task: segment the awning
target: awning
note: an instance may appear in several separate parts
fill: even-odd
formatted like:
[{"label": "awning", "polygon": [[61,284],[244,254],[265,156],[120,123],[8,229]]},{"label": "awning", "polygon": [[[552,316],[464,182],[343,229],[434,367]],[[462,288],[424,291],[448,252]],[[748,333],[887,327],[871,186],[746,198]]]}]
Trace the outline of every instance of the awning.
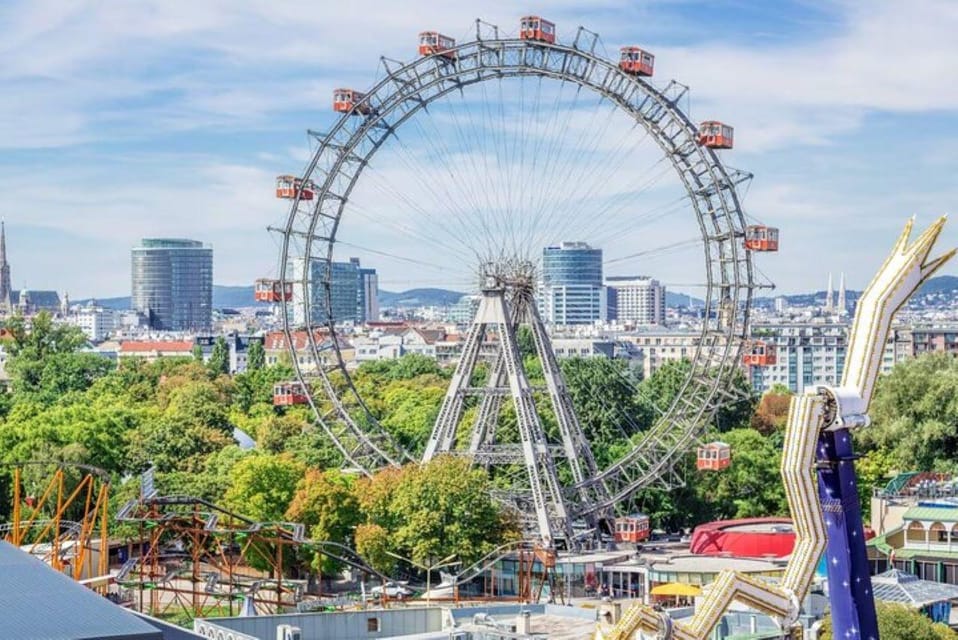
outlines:
[{"label": "awning", "polygon": [[670,596],[697,596],[702,594],[701,588],[696,586],[682,583],[667,583],[651,588],[651,595]]}]

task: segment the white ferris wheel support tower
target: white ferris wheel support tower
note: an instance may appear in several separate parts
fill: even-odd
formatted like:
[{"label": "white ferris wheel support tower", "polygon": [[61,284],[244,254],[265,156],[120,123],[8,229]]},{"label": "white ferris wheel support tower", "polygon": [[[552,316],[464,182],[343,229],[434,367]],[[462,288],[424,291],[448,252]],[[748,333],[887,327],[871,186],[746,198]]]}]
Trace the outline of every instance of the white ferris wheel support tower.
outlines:
[{"label": "white ferris wheel support tower", "polygon": [[[514,266],[492,263],[484,265],[482,295],[459,361],[446,393],[423,456],[423,464],[440,454],[456,452],[458,426],[462,420],[465,398],[470,395],[481,396],[478,414],[471,427],[467,456],[486,466],[524,464],[524,491],[512,487],[503,496],[513,507],[530,500],[540,541],[548,549],[561,537],[571,545],[573,537],[572,522],[557,475],[555,454],[564,456],[576,485],[598,474],[591,449],[578,421],[547,332],[536,307],[534,296],[534,269],[531,263],[519,262]],[[537,390],[529,383],[516,338],[519,325],[528,326],[531,330],[553,412],[561,434],[562,446],[557,451],[550,445],[537,410],[534,394]],[[511,397],[516,415],[520,441],[519,448],[497,442],[496,429],[503,398]],[[482,388],[471,385],[489,329],[493,329],[498,339],[495,358]],[[607,515],[600,511],[600,516],[590,518],[589,524],[596,528]]]}]

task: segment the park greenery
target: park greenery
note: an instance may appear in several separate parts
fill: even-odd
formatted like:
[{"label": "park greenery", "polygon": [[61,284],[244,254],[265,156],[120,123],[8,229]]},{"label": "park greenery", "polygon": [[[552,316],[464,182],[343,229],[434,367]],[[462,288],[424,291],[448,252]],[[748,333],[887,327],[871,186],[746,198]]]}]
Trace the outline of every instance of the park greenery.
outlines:
[{"label": "park greenery", "polygon": [[[936,623],[920,612],[900,604],[888,603],[877,601],[876,610],[880,637],[884,640],[958,640],[958,634],[943,623]],[[833,640],[834,636],[832,630],[830,616],[826,615],[819,636],[819,640]]]},{"label": "park greenery", "polygon": [[[17,316],[7,322],[9,390],[0,397],[0,522],[11,515],[11,464],[32,459],[94,465],[112,476],[112,511],[137,494],[139,473],[153,466],[160,493],[196,495],[261,521],[287,520],[305,523],[310,538],[344,543],[358,550],[372,566],[385,572],[394,569],[397,555],[421,564],[453,554],[466,565],[519,534],[516,518],[490,497],[497,478],[455,456],[441,457],[428,465],[389,469],[368,478],[343,470],[342,458],[302,406],[273,407],[272,385],[294,377],[289,364],[266,365],[262,348],[250,349],[248,371],[230,376],[225,342],[214,345],[211,357],[113,362],[83,349],[85,341],[76,329],[55,324],[43,313],[28,322]],[[693,451],[678,466],[685,485],[668,490],[653,487],[639,493],[626,508],[650,513],[654,527],[674,531],[715,519],[788,514],[778,470],[790,392],[777,387],[762,397],[724,407],[706,438],[727,442],[733,449],[733,465],[723,472],[697,473]],[[958,471],[958,361],[949,355],[926,355],[899,365],[880,380],[872,411],[874,425],[858,434],[860,490],[865,497],[897,470]],[[560,363],[582,425],[600,467],[607,466],[637,442],[678,395],[690,363],[672,361],[644,380],[623,361],[600,358],[570,358]],[[423,356],[407,355],[401,358],[362,364],[351,378],[372,415],[411,453],[422,453],[452,371]],[[542,387],[542,370],[528,336],[519,335],[524,364],[535,387]],[[339,568],[329,557],[300,557],[301,569],[329,573]],[[496,433],[504,439],[517,438],[515,416],[506,404]],[[44,467],[31,467],[23,473],[26,492],[37,491],[44,479]],[[545,430],[558,433],[546,397],[538,398]],[[237,429],[249,435],[257,446],[242,450],[233,435]],[[733,381],[747,399],[752,397],[744,374]],[[473,405],[465,411],[461,429],[467,429],[476,409]],[[350,408],[359,404],[345,393]],[[345,391],[346,380],[332,380]]]}]

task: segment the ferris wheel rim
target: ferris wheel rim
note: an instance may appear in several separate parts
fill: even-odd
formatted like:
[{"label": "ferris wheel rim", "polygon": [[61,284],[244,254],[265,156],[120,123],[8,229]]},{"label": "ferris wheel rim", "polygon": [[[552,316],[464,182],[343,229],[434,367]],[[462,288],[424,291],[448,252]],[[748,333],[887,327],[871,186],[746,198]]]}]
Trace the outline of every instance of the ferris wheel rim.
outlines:
[{"label": "ferris wheel rim", "polygon": [[[325,151],[336,158],[316,192],[306,232],[294,226],[303,215],[298,193],[292,204],[284,233],[280,264],[282,281],[287,281],[292,236],[304,237],[303,261],[321,260],[326,266],[322,285],[327,308],[331,301],[330,272],[338,227],[350,195],[369,161],[396,130],[429,104],[458,89],[497,78],[535,76],[569,82],[603,96],[645,128],[678,173],[701,231],[706,265],[705,321],[692,360],[693,364],[677,398],[649,431],[670,421],[694,376],[717,372],[696,419],[717,408],[710,406],[721,384],[737,363],[742,341],[746,336],[754,279],[750,252],[738,244],[746,225],[733,178],[716,153],[695,143],[695,125],[677,103],[685,93],[675,81],[663,90],[618,68],[616,63],[574,46],[519,39],[477,39],[454,47],[455,61],[438,55],[426,56],[392,69],[383,57],[384,77],[365,93],[362,101],[372,112],[365,116],[343,115],[321,141],[304,173],[303,180],[311,180]],[[313,322],[310,311],[313,301],[308,283],[311,268],[304,266],[301,281],[306,339],[328,398],[333,401],[328,373],[341,370],[349,390],[368,416],[369,412],[347,371],[334,322]],[[306,376],[294,353],[293,362],[297,377],[305,386],[314,416],[350,463],[370,473],[337,438],[320,413]],[[387,437],[386,445],[371,447],[388,465],[414,458]],[[724,331],[710,328],[710,314],[724,304],[732,307],[732,320]],[[588,482],[605,483],[611,474],[624,470],[639,445]],[[284,330],[290,350],[295,350],[288,301],[283,298]],[[355,153],[370,132],[385,126],[387,130],[363,155]],[[330,345],[320,348],[316,340],[316,329],[328,329]],[[653,123],[641,109],[651,101],[659,118]],[[351,162],[360,163],[344,186],[340,180]],[[596,68],[607,72],[600,85],[588,81]],[[322,217],[330,221],[325,237],[315,234]],[[693,156],[700,170],[694,185],[689,182]],[[561,56],[564,62],[560,71],[548,67],[549,60]],[[334,365],[322,364],[321,352],[334,352]],[[637,93],[645,97],[639,108],[629,108]],[[425,77],[430,81],[410,92],[409,85]],[[520,55],[518,63],[505,65],[509,53]],[[671,453],[688,447],[687,439],[676,443]],[[325,248],[324,256],[312,252],[314,242]],[[327,202],[335,202],[333,216],[323,210]],[[477,60],[477,65],[463,68],[464,60]],[[391,123],[386,119],[398,111],[401,117]],[[336,137],[345,131],[349,134],[344,144]],[[437,86],[441,89],[423,97],[423,92]],[[715,289],[720,288],[721,298],[716,305]],[[349,133],[349,127],[361,118],[362,122]],[[668,97],[669,90],[678,91],[678,97]],[[670,461],[663,458],[656,470]],[[418,101],[418,106],[408,107],[409,101]],[[717,347],[721,357],[712,357]],[[720,228],[719,218],[728,226]],[[338,404],[340,415],[346,411]]]}]

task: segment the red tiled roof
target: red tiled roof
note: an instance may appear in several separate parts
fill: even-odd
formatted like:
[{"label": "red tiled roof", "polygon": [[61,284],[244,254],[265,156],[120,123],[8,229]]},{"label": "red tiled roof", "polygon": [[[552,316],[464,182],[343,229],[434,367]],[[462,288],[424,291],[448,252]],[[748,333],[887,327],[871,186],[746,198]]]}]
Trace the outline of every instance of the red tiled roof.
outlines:
[{"label": "red tiled roof", "polygon": [[[264,350],[288,350],[288,345],[284,331],[275,331],[267,334],[264,339]],[[309,347],[309,336],[305,330],[300,330],[292,333],[293,345],[297,351],[304,350]],[[319,345],[328,338],[328,331],[324,329],[314,329],[314,339]]]},{"label": "red tiled roof", "polygon": [[120,353],[141,353],[164,352],[190,353],[194,346],[194,341],[124,341],[120,343]]}]

